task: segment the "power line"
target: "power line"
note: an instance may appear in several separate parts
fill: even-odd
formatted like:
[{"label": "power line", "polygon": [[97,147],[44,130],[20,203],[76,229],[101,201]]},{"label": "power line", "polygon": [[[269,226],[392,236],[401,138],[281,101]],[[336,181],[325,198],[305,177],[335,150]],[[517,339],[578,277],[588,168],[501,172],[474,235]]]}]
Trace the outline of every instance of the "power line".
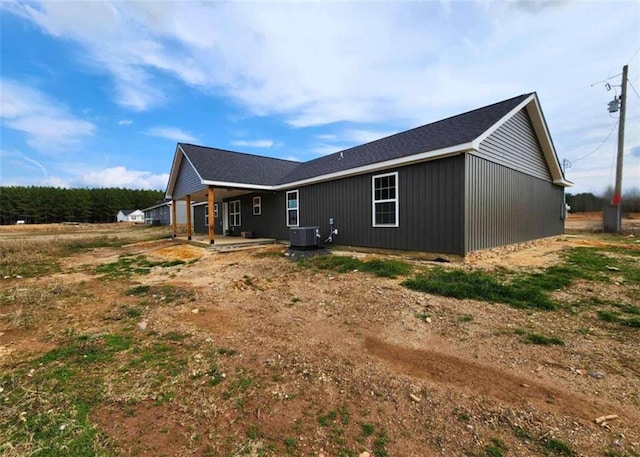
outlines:
[{"label": "power line", "polygon": [[629,60],[628,63],[629,64],[638,53],[640,50],[640,46],[634,53]]},{"label": "power line", "polygon": [[630,85],[633,91],[640,100],[640,96],[633,85],[629,79],[628,82]]},{"label": "power line", "polygon": [[572,161],[574,163],[578,161],[582,160],[592,155],[600,149],[607,141],[615,129],[618,124],[619,120],[615,122],[610,131],[606,137],[594,150],[587,154],[577,159]]}]

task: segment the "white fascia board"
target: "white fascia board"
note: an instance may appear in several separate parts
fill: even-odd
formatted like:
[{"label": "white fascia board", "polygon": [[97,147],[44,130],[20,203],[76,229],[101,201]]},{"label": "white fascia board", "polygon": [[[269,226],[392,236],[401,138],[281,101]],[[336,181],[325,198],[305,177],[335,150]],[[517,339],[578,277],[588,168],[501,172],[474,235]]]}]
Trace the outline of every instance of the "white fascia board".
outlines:
[{"label": "white fascia board", "polygon": [[319,176],[314,177],[273,187],[273,190],[279,190],[301,186],[362,174],[379,171],[434,159],[441,158],[474,150],[473,143],[465,143],[459,145],[411,155],[404,157],[376,163]]},{"label": "white fascia board", "polygon": [[535,97],[531,104],[527,105],[527,110],[534,129],[539,139],[542,150],[549,167],[554,182],[564,182],[572,184],[565,179],[549,132],[540,106],[537,97]]},{"label": "white fascia board", "polygon": [[177,174],[181,161],[183,154],[183,152],[178,143],[175,151],[169,178],[166,191],[165,192],[165,198],[172,198],[173,192],[177,178]]},{"label": "white fascia board", "polygon": [[574,183],[563,178],[561,179],[557,179],[553,181],[554,184],[559,185],[565,187],[571,187],[575,184]]},{"label": "white fascia board", "polygon": [[244,183],[228,182],[218,181],[202,180],[202,185],[212,186],[220,188],[248,189],[263,190],[275,190],[275,186],[265,185],[248,184]]}]

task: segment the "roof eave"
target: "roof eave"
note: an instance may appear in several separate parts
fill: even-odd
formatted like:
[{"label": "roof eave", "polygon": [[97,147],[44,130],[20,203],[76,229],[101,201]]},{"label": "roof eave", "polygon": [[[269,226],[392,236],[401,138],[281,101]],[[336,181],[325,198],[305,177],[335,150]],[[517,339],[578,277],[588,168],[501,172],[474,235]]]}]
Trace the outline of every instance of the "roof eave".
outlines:
[{"label": "roof eave", "polygon": [[348,169],[336,172],[278,185],[272,190],[280,190],[327,181],[373,172],[382,171],[388,169],[436,159],[454,155],[474,150],[473,143],[465,143],[431,151],[428,151],[399,158]]}]

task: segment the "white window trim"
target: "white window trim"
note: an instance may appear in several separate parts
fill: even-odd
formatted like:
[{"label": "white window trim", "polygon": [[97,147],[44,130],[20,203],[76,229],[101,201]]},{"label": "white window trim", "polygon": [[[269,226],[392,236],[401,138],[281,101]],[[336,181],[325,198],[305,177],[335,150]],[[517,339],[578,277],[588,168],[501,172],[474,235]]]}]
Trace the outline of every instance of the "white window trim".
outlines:
[{"label": "white window trim", "polygon": [[[299,199],[299,193],[297,189],[292,191],[287,191],[285,201],[285,207],[286,227],[298,227],[300,222]],[[289,198],[289,194],[296,194],[296,208],[289,208],[288,205]],[[289,211],[296,211],[297,216],[295,225],[289,225]]]},{"label": "white window trim", "polygon": [[208,227],[209,225],[209,217],[208,208],[208,204],[204,206],[204,213],[205,227]]},{"label": "white window trim", "polygon": [[214,218],[217,219],[218,219],[219,215],[219,205],[218,203],[214,203]]},{"label": "white window trim", "polygon": [[[240,227],[241,225],[241,205],[240,200],[236,200],[234,201],[230,201],[229,204],[229,226],[234,227]],[[237,208],[238,212],[232,212],[235,203],[237,203]],[[235,216],[237,213],[238,224],[234,224],[235,220]]]},{"label": "white window trim", "polygon": [[[388,173],[377,175],[372,176],[372,227],[399,227],[399,187],[398,172],[391,172],[393,173]],[[376,179],[387,177],[388,176],[395,176],[395,198],[391,199],[375,200],[375,183]],[[376,203],[388,203],[391,202],[395,203],[395,223],[391,224],[376,224]]]},{"label": "white window trim", "polygon": [[253,209],[253,215],[261,215],[261,197],[259,196],[255,196],[257,197],[253,197],[252,201]]}]

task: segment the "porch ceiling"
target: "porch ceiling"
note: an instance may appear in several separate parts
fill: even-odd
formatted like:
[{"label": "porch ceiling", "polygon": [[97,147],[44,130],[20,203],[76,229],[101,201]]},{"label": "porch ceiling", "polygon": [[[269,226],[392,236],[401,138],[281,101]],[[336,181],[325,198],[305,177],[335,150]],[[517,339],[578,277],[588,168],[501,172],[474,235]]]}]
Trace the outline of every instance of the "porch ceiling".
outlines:
[{"label": "porch ceiling", "polygon": [[[249,193],[256,192],[255,190],[238,189],[218,188],[214,188],[214,194],[216,200],[225,199]],[[208,187],[204,187],[198,191],[191,194],[191,201],[194,202],[207,201],[208,197],[207,191]],[[186,195],[181,197],[175,200],[186,200]]]}]

